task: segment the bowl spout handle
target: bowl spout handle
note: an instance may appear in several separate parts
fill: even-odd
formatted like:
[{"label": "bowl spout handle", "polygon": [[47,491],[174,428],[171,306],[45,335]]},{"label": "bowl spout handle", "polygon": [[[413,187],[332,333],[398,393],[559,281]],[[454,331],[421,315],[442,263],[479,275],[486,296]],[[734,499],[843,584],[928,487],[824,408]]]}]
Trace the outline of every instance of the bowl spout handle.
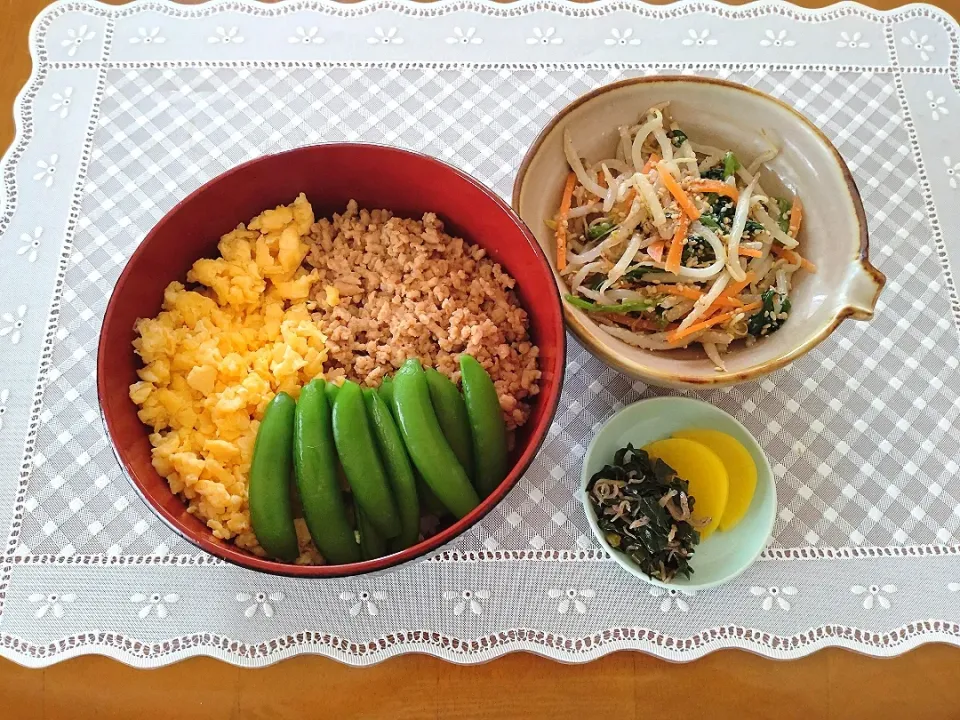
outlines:
[{"label": "bowl spout handle", "polygon": [[849,316],[857,320],[869,320],[873,317],[878,299],[886,281],[885,275],[872,265],[867,258],[863,257],[855,267],[852,277],[848,280],[846,296],[846,303]]}]

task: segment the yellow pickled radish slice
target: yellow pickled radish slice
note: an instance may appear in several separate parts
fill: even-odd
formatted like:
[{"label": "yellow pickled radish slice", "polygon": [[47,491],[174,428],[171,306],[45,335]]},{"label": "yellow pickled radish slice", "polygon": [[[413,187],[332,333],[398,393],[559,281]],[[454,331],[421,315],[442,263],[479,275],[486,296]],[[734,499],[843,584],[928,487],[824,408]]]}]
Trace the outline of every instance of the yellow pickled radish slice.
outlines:
[{"label": "yellow pickled radish slice", "polygon": [[699,529],[701,539],[705,539],[718,527],[727,503],[729,484],[725,467],[718,455],[704,445],[693,440],[669,438],[651,443],[643,448],[652,458],[662,460],[676,472],[678,476],[689,483],[689,493],[695,500],[693,516],[697,519],[709,518],[709,522]]},{"label": "yellow pickled radish slice", "polygon": [[756,465],[750,453],[740,442],[730,435],[719,431],[706,429],[689,429],[673,433],[673,437],[691,440],[706,446],[716,454],[724,464],[728,476],[729,488],[727,503],[719,524],[719,530],[724,531],[734,528],[746,514],[756,489],[758,476]]}]

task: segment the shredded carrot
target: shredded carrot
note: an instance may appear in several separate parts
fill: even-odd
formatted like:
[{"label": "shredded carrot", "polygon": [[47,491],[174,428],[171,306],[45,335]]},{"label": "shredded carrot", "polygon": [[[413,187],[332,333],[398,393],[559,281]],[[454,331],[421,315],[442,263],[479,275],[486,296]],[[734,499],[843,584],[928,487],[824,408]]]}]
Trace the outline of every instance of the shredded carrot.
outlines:
[{"label": "shredded carrot", "polygon": [[743,313],[758,309],[763,305],[759,302],[755,302],[738,309],[732,310],[694,324],[682,330],[677,330],[668,334],[667,339],[673,345],[688,336],[719,324],[733,317],[739,313]]},{"label": "shredded carrot", "polygon": [[682,254],[682,250],[690,224],[690,218],[684,213],[680,218],[673,238],[671,243],[665,264],[665,268],[667,272],[675,273],[679,271],[681,264]]},{"label": "shredded carrot", "polygon": [[556,235],[557,268],[560,272],[566,268],[566,251],[567,229],[568,220],[572,199],[572,195],[576,182],[576,176],[572,171],[568,176],[564,189],[557,220]]},{"label": "shredded carrot", "polygon": [[598,171],[597,176],[597,181],[600,186],[605,187],[606,187],[606,180],[604,175],[602,171]]},{"label": "shredded carrot", "polygon": [[756,280],[755,274],[751,271],[746,273],[744,280],[728,285],[706,311],[702,317],[707,320],[722,308],[721,299],[733,299],[749,285]]},{"label": "shredded carrot", "polygon": [[647,252],[654,261],[659,262],[662,260],[664,248],[665,248],[665,241],[659,240],[647,247]]},{"label": "shredded carrot", "polygon": [[694,300],[698,300],[703,294],[694,288],[682,285],[673,285],[661,284],[656,287],[657,291],[665,294],[678,296]]},{"label": "shredded carrot", "polygon": [[751,257],[756,258],[762,257],[763,254],[761,250],[742,247],[739,247],[738,250],[739,255]]},{"label": "shredded carrot", "polygon": [[691,221],[696,220],[700,217],[700,212],[696,207],[690,198],[673,177],[662,162],[656,165],[662,183],[676,200],[678,204],[685,214],[689,217]]},{"label": "shredded carrot", "polygon": [[647,174],[661,159],[659,155],[653,152],[648,158],[641,170],[641,174]]},{"label": "shredded carrot", "polygon": [[738,308],[742,308],[745,304],[736,298],[723,297],[719,297],[715,302],[717,306]]},{"label": "shredded carrot", "polygon": [[811,273],[817,273],[817,266],[793,250],[775,244],[771,247],[771,251],[776,255],[785,259],[792,265],[797,265]]},{"label": "shredded carrot", "polygon": [[713,193],[729,197],[733,202],[737,202],[739,198],[739,192],[735,187],[724,182],[716,180],[704,179],[695,179],[687,182],[687,189],[694,192],[709,193]]},{"label": "shredded carrot", "polygon": [[789,222],[788,233],[791,237],[796,238],[800,227],[802,217],[803,209],[802,203],[799,197],[795,195],[790,213],[790,220]]}]

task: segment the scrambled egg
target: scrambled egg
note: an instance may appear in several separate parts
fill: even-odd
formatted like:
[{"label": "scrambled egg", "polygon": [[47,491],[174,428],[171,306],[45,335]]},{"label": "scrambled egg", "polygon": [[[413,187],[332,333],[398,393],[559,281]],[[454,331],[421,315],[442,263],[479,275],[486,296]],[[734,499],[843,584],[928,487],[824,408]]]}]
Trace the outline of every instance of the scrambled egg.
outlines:
[{"label": "scrambled egg", "polygon": [[139,418],[151,428],[152,462],[157,471],[188,501],[189,511],[204,520],[217,538],[234,539],[239,546],[262,553],[251,529],[246,482],[259,422],[268,403],[281,390],[297,397],[301,386],[322,373],[326,357],[325,338],[310,316],[313,304],[307,302],[317,275],[300,267],[309,247],[305,239],[314,221],[313,208],[302,193],[291,205],[269,210],[220,238],[218,258],[197,260],[185,279],[197,288],[189,291],[181,282],[171,282],[165,290],[162,311],[156,318],[137,320],[134,346],[144,364],[130,390],[130,397],[139,407]]}]

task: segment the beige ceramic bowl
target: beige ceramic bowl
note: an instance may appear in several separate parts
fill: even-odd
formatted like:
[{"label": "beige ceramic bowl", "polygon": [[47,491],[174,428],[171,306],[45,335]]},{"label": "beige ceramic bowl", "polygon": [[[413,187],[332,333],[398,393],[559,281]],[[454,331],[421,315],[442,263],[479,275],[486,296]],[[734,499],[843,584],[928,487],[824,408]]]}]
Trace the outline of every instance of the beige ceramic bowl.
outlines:
[{"label": "beige ceramic bowl", "polygon": [[[586,347],[608,364],[651,384],[681,388],[728,385],[761,377],[790,363],[824,340],[845,319],[869,320],[886,279],[868,260],[868,229],[858,190],[840,154],[818,128],[791,107],[754,89],[724,81],[694,77],[651,77],[623,81],[594,90],[563,109],[538,136],[524,158],[513,189],[513,206],[550,257],[555,259],[555,240],[544,220],[555,216],[568,168],[562,150],[563,130],[569,129],[579,153],[591,162],[613,155],[619,138],[617,126],[636,123],[641,113],[654,104],[669,101],[672,116],[693,140],[732,150],[747,163],[769,147],[767,139],[781,149],[779,155],[768,164],[760,180],[767,191],[797,193],[804,203],[804,222],[800,235],[802,253],[819,267],[816,274],[799,272],[791,294],[792,312],[781,330],[749,347],[735,346],[726,357],[727,371],[719,373],[705,356],[693,349],[657,353],[634,348],[603,332],[587,314],[565,303],[566,323]],[[565,282],[554,272],[562,293],[567,291]]]}]

